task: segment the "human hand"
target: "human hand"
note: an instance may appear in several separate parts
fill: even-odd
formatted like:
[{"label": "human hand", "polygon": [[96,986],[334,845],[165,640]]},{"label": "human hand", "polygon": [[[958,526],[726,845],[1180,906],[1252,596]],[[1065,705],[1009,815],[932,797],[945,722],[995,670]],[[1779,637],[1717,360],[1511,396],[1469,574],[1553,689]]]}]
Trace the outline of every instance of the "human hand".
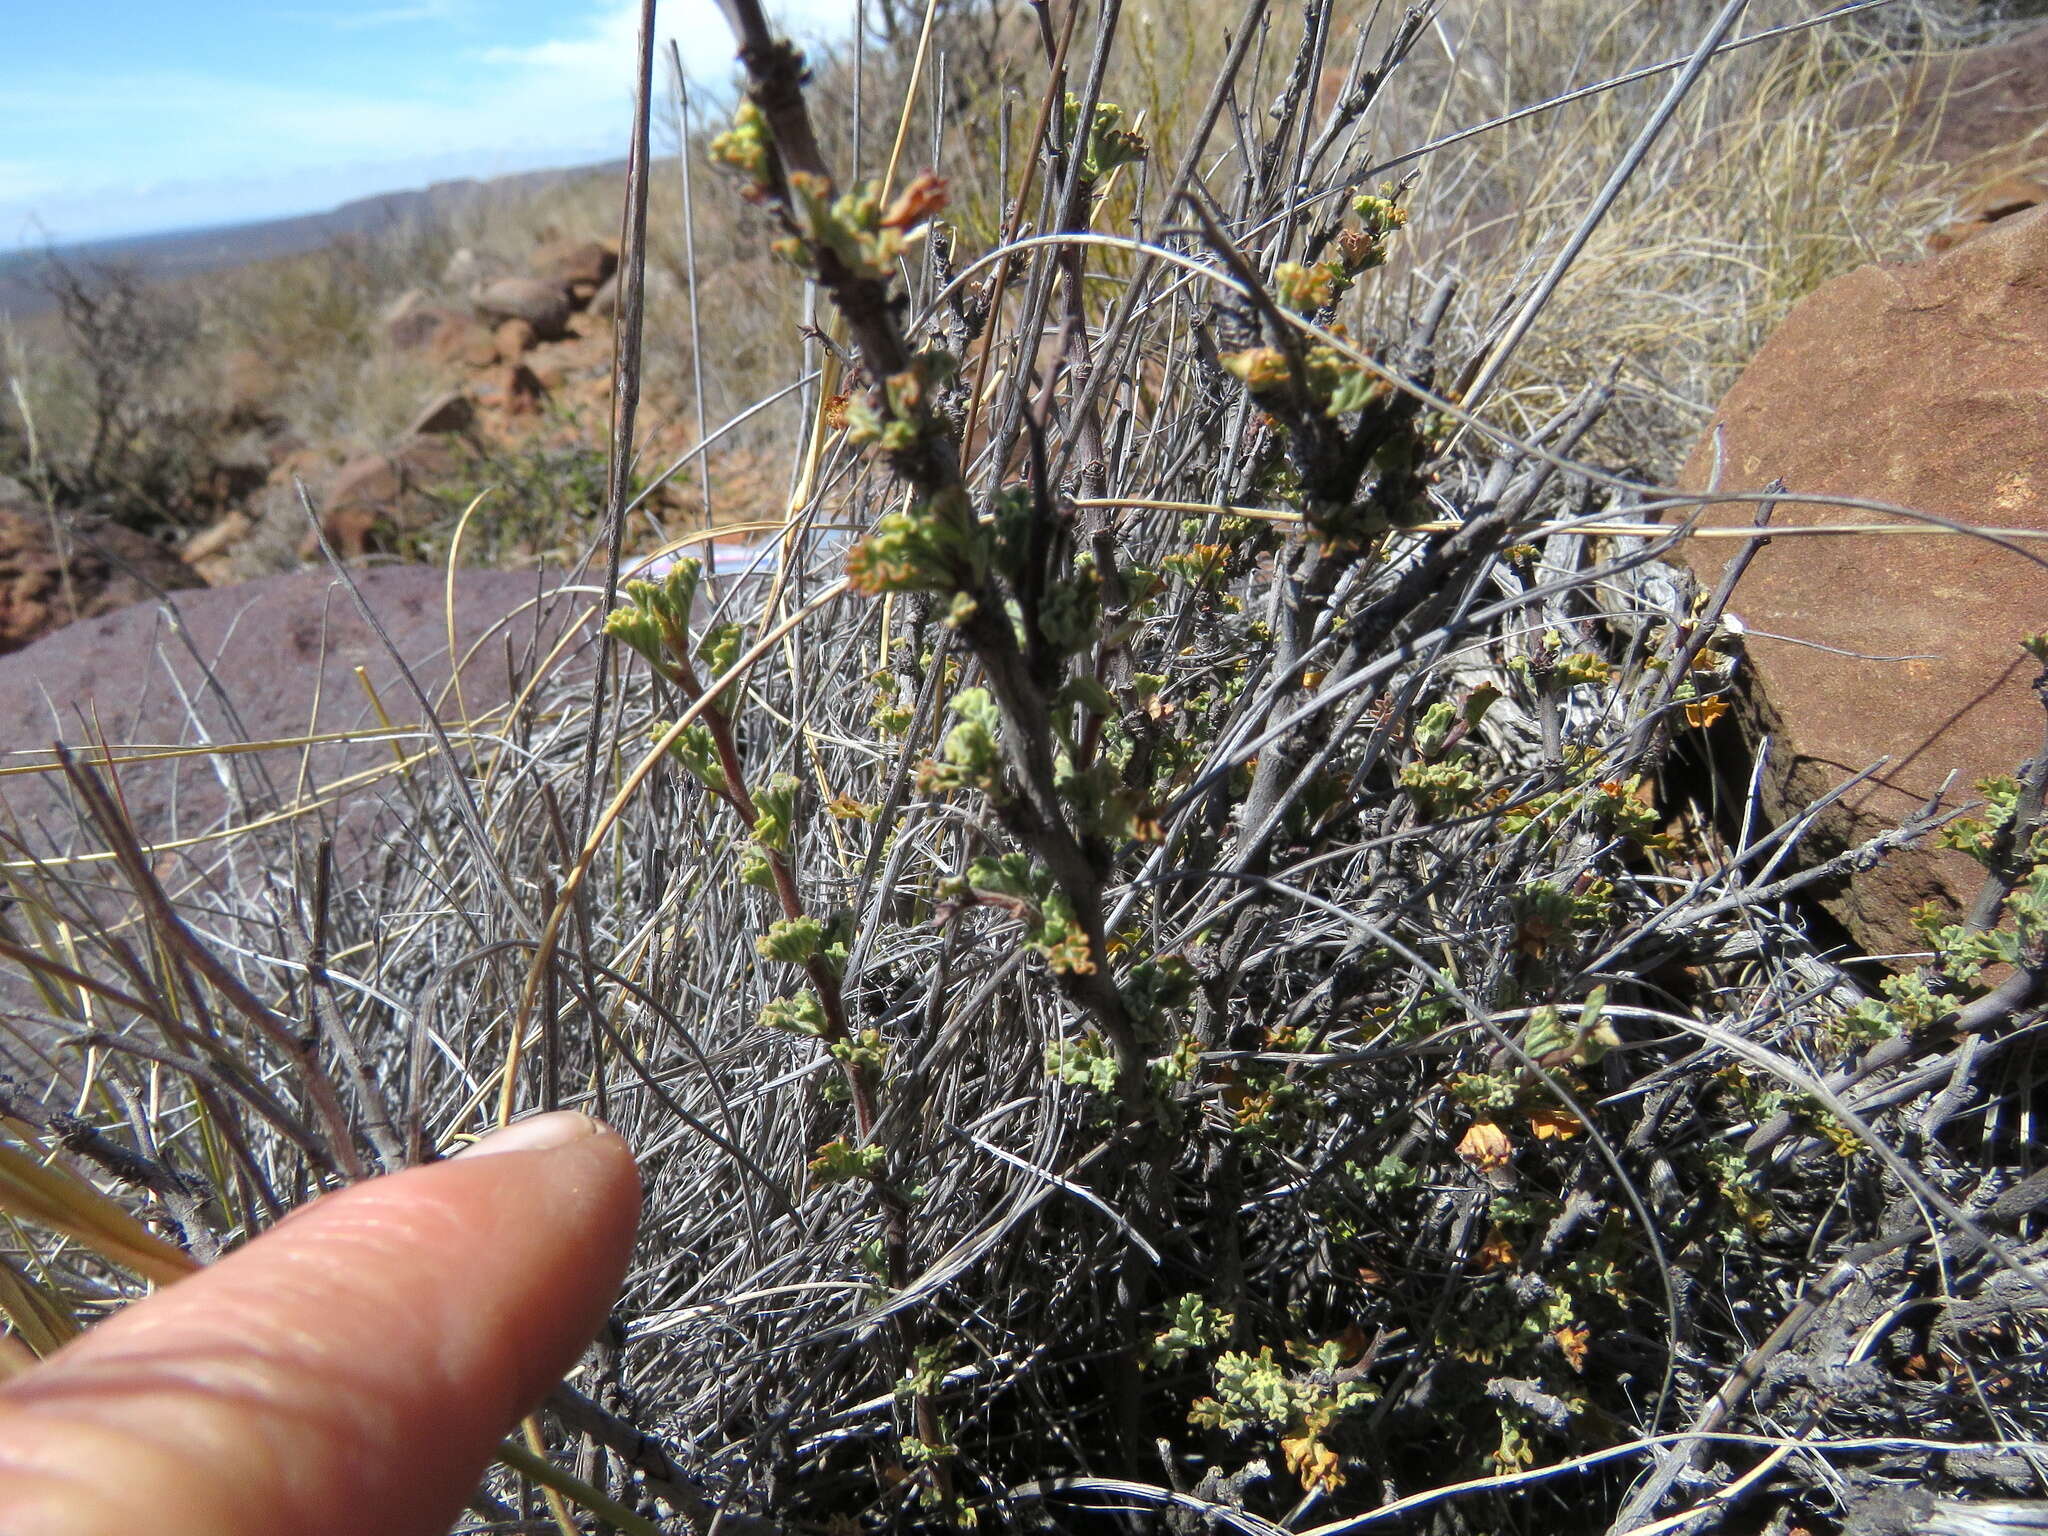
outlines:
[{"label": "human hand", "polygon": [[617,1295],[638,1222],[639,1186],[630,1151],[611,1130],[581,1115],[555,1113],[520,1122],[452,1159],[365,1182],[316,1201],[232,1256],[113,1316],[0,1390],[0,1536],[437,1536],[450,1526],[500,1442],[576,1361]]}]

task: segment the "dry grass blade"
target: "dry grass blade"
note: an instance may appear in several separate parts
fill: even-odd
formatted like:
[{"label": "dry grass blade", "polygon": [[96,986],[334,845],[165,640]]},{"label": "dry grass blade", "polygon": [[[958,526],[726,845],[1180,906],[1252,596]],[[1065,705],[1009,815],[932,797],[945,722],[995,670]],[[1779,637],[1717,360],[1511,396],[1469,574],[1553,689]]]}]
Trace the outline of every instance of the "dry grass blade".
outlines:
[{"label": "dry grass blade", "polygon": [[78,1240],[110,1262],[129,1269],[158,1284],[170,1284],[200,1267],[193,1257],[150,1232],[120,1206],[78,1178],[11,1145],[0,1143],[0,1208],[19,1219]]}]

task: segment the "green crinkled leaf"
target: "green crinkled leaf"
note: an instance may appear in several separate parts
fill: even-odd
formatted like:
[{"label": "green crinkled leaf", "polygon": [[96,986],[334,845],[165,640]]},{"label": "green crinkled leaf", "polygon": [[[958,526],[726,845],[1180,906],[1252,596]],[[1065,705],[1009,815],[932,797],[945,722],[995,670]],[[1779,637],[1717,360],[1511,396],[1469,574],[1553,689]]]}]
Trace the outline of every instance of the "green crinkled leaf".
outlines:
[{"label": "green crinkled leaf", "polygon": [[749,844],[742,849],[740,856],[741,863],[740,867],[742,883],[755,888],[773,890],[776,885],[772,864],[766,852],[757,845]]},{"label": "green crinkled leaf", "polygon": [[1036,902],[1041,895],[1042,881],[1036,876],[1028,854],[1012,852],[993,858],[976,858],[969,864],[968,883],[976,890],[1009,897],[1021,901]]},{"label": "green crinkled leaf", "polygon": [[1554,1053],[1570,1050],[1575,1042],[1575,1035],[1569,1026],[1565,1024],[1558,1009],[1554,1006],[1544,1005],[1534,1010],[1525,1028],[1522,1041],[1524,1051],[1531,1057],[1539,1060]]},{"label": "green crinkled leaf", "polygon": [[790,774],[777,774],[767,785],[755,791],[753,800],[757,815],[752,830],[754,838],[763,848],[782,853],[790,852],[797,802],[802,792],[802,782]]},{"label": "green crinkled leaf", "polygon": [[[978,586],[985,561],[985,533],[973,519],[963,494],[953,491],[911,508],[884,514],[873,532],[850,551],[846,567],[849,583],[855,591],[872,596],[891,591],[958,591]],[[877,426],[877,441],[885,450],[900,451],[915,442],[915,429],[905,422],[889,420]],[[849,422],[853,418],[854,403],[849,401]]]},{"label": "green crinkled leaf", "polygon": [[1330,389],[1327,397],[1326,414],[1333,418],[1364,409],[1386,393],[1386,388],[1377,375],[1354,365],[1349,371],[1341,374]]},{"label": "green crinkled leaf", "polygon": [[805,916],[794,919],[778,919],[756,941],[757,952],[764,958],[802,966],[818,955],[825,940],[825,927],[815,918]]},{"label": "green crinkled leaf", "polygon": [[1460,722],[1460,711],[1448,702],[1440,701],[1429,706],[1413,727],[1413,743],[1417,756],[1425,760],[1432,760],[1440,754],[1452,731]]},{"label": "green crinkled leaf", "polygon": [[1146,1362],[1155,1367],[1175,1364],[1194,1349],[1210,1347],[1228,1337],[1235,1322],[1234,1314],[1212,1306],[1197,1294],[1187,1294],[1178,1298],[1168,1319],[1166,1328],[1156,1335],[1147,1350]]},{"label": "green crinkled leaf", "polygon": [[873,1179],[881,1173],[886,1161],[885,1149],[876,1145],[854,1146],[842,1137],[821,1146],[808,1165],[815,1184],[827,1185],[861,1179]]},{"label": "green crinkled leaf", "polygon": [[603,628],[605,633],[634,651],[659,669],[666,663],[664,638],[660,621],[653,613],[642,607],[634,605],[617,607],[607,616]]},{"label": "green crinkled leaf", "polygon": [[828,1048],[828,1053],[835,1059],[857,1070],[879,1071],[886,1062],[888,1048],[877,1030],[869,1027],[852,1039],[833,1041]]},{"label": "green crinkled leaf", "polygon": [[828,1026],[822,1002],[814,991],[806,989],[790,996],[774,1000],[764,1006],[759,1017],[760,1024],[767,1028],[814,1037],[822,1035]]},{"label": "green crinkled leaf", "polygon": [[[719,793],[728,793],[729,787],[713,735],[706,725],[699,722],[689,725],[670,748],[670,752],[688,771],[708,788]],[[650,726],[650,734],[657,740],[666,735],[671,726],[668,722],[656,721]]]},{"label": "green crinkled leaf", "polygon": [[999,786],[1001,759],[998,745],[999,711],[986,689],[968,687],[955,694],[949,705],[958,722],[949,732],[942,748],[941,760],[928,766],[919,783],[925,792],[943,792],[971,787],[994,792]]},{"label": "green crinkled leaf", "polygon": [[1049,645],[1062,655],[1075,655],[1093,645],[1099,604],[1099,583],[1093,571],[1083,567],[1070,578],[1051,583],[1041,597],[1038,616],[1039,631]]},{"label": "green crinkled leaf", "polygon": [[743,648],[744,626],[736,623],[719,624],[708,631],[698,645],[696,654],[705,663],[710,675],[715,678],[728,671],[737,660]]},{"label": "green crinkled leaf", "polygon": [[1114,1055],[1100,1036],[1091,1033],[1076,1042],[1059,1041],[1047,1047],[1046,1068],[1050,1075],[1067,1084],[1107,1094],[1116,1087],[1118,1068]]},{"label": "green crinkled leaf", "polygon": [[[1142,134],[1124,127],[1124,108],[1111,102],[1098,102],[1093,109],[1082,149],[1082,175],[1089,183],[1098,183],[1118,167],[1146,158],[1149,148]],[[1066,140],[1070,145],[1078,136],[1080,101],[1069,92],[1065,100],[1063,123]]]}]

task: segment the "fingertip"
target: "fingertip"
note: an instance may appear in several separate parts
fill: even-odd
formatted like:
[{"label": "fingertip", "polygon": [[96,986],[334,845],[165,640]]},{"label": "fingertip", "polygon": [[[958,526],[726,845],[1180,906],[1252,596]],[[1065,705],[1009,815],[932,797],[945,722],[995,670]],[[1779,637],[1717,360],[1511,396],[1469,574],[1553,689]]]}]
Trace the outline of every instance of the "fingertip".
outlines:
[{"label": "fingertip", "polygon": [[[0,1467],[0,1530],[6,1527],[10,1493],[73,1502],[76,1521],[44,1523],[42,1530],[103,1531],[114,1509],[104,1469],[127,1461],[156,1468],[173,1506],[207,1512],[199,1524],[160,1526],[162,1534],[331,1536],[373,1527],[388,1534],[443,1530],[500,1440],[573,1364],[615,1301],[637,1228],[641,1186],[629,1147],[612,1129],[587,1116],[555,1113],[517,1122],[459,1157],[359,1185],[314,1203],[238,1253],[90,1332],[0,1395],[10,1453]],[[168,1473],[160,1468],[167,1431],[180,1450]]]},{"label": "fingertip", "polygon": [[604,1122],[576,1111],[555,1111],[541,1113],[518,1120],[491,1132],[462,1148],[455,1156],[469,1158],[514,1152],[555,1150],[584,1139],[601,1136],[618,1137]]},{"label": "fingertip", "polygon": [[592,1116],[572,1111],[558,1111],[529,1116],[494,1131],[463,1147],[446,1161],[473,1166],[485,1159],[516,1154],[548,1154],[545,1176],[553,1182],[574,1183],[611,1209],[625,1211],[637,1222],[642,1190],[638,1164],[628,1144],[610,1125]]}]

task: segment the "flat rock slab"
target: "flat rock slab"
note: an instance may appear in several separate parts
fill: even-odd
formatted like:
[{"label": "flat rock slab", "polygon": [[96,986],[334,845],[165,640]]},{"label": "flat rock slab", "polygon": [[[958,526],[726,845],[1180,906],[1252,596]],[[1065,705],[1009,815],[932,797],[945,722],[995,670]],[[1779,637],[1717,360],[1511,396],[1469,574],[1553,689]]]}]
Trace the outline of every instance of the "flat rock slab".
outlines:
[{"label": "flat rock slab", "polygon": [[[1753,491],[1780,477],[1794,493],[1863,497],[1980,526],[2048,530],[2048,209],[2035,209],[1924,263],[1863,266],[1802,299],[1732,387],[1680,477],[1685,489],[1705,490],[1711,478],[1716,430],[1724,434],[1723,490]],[[2035,669],[2017,647],[2022,636],[2048,627],[2048,543],[2011,548],[1961,537],[1782,537],[1759,552],[1731,606],[1753,631],[1749,730],[1774,737],[1766,809],[1780,819],[1883,758],[1887,766],[1822,820],[1815,852],[1828,853],[1897,823],[1954,772],[1962,795],[1976,779],[2011,771],[2042,747],[2045,714],[2031,687]],[[1887,952],[1923,947],[1907,918],[1913,905],[1932,899],[1963,908],[1982,882],[1979,867],[1960,854],[1918,850],[1857,877],[1830,904],[1864,946]],[[1835,505],[1782,504],[1773,526],[1888,520]],[[1683,552],[1704,585],[1718,581],[1733,544],[1692,540]],[[1714,508],[1708,523],[1747,525],[1751,507]]]},{"label": "flat rock slab", "polygon": [[[0,660],[0,719],[6,726],[0,776],[0,820],[38,857],[67,857],[99,847],[99,839],[80,826],[60,774],[19,770],[49,763],[52,741],[88,753],[104,741],[123,759],[118,780],[130,820],[166,876],[174,869],[203,878],[235,841],[224,834],[255,823],[335,838],[338,864],[375,856],[379,837],[403,833],[383,808],[401,801],[391,738],[337,739],[380,729],[360,668],[410,756],[429,748],[417,699],[402,677],[402,659],[451,732],[506,705],[543,655],[592,607],[592,596],[568,592],[542,597],[553,582],[529,573],[458,571],[452,613],[455,652],[462,657],[460,708],[454,695],[444,572],[420,567],[385,567],[352,573],[391,643],[373,633],[338,577],[326,570],[302,571],[230,587],[184,592],[76,623]],[[148,749],[240,742],[280,744],[258,751],[149,758]]]}]

